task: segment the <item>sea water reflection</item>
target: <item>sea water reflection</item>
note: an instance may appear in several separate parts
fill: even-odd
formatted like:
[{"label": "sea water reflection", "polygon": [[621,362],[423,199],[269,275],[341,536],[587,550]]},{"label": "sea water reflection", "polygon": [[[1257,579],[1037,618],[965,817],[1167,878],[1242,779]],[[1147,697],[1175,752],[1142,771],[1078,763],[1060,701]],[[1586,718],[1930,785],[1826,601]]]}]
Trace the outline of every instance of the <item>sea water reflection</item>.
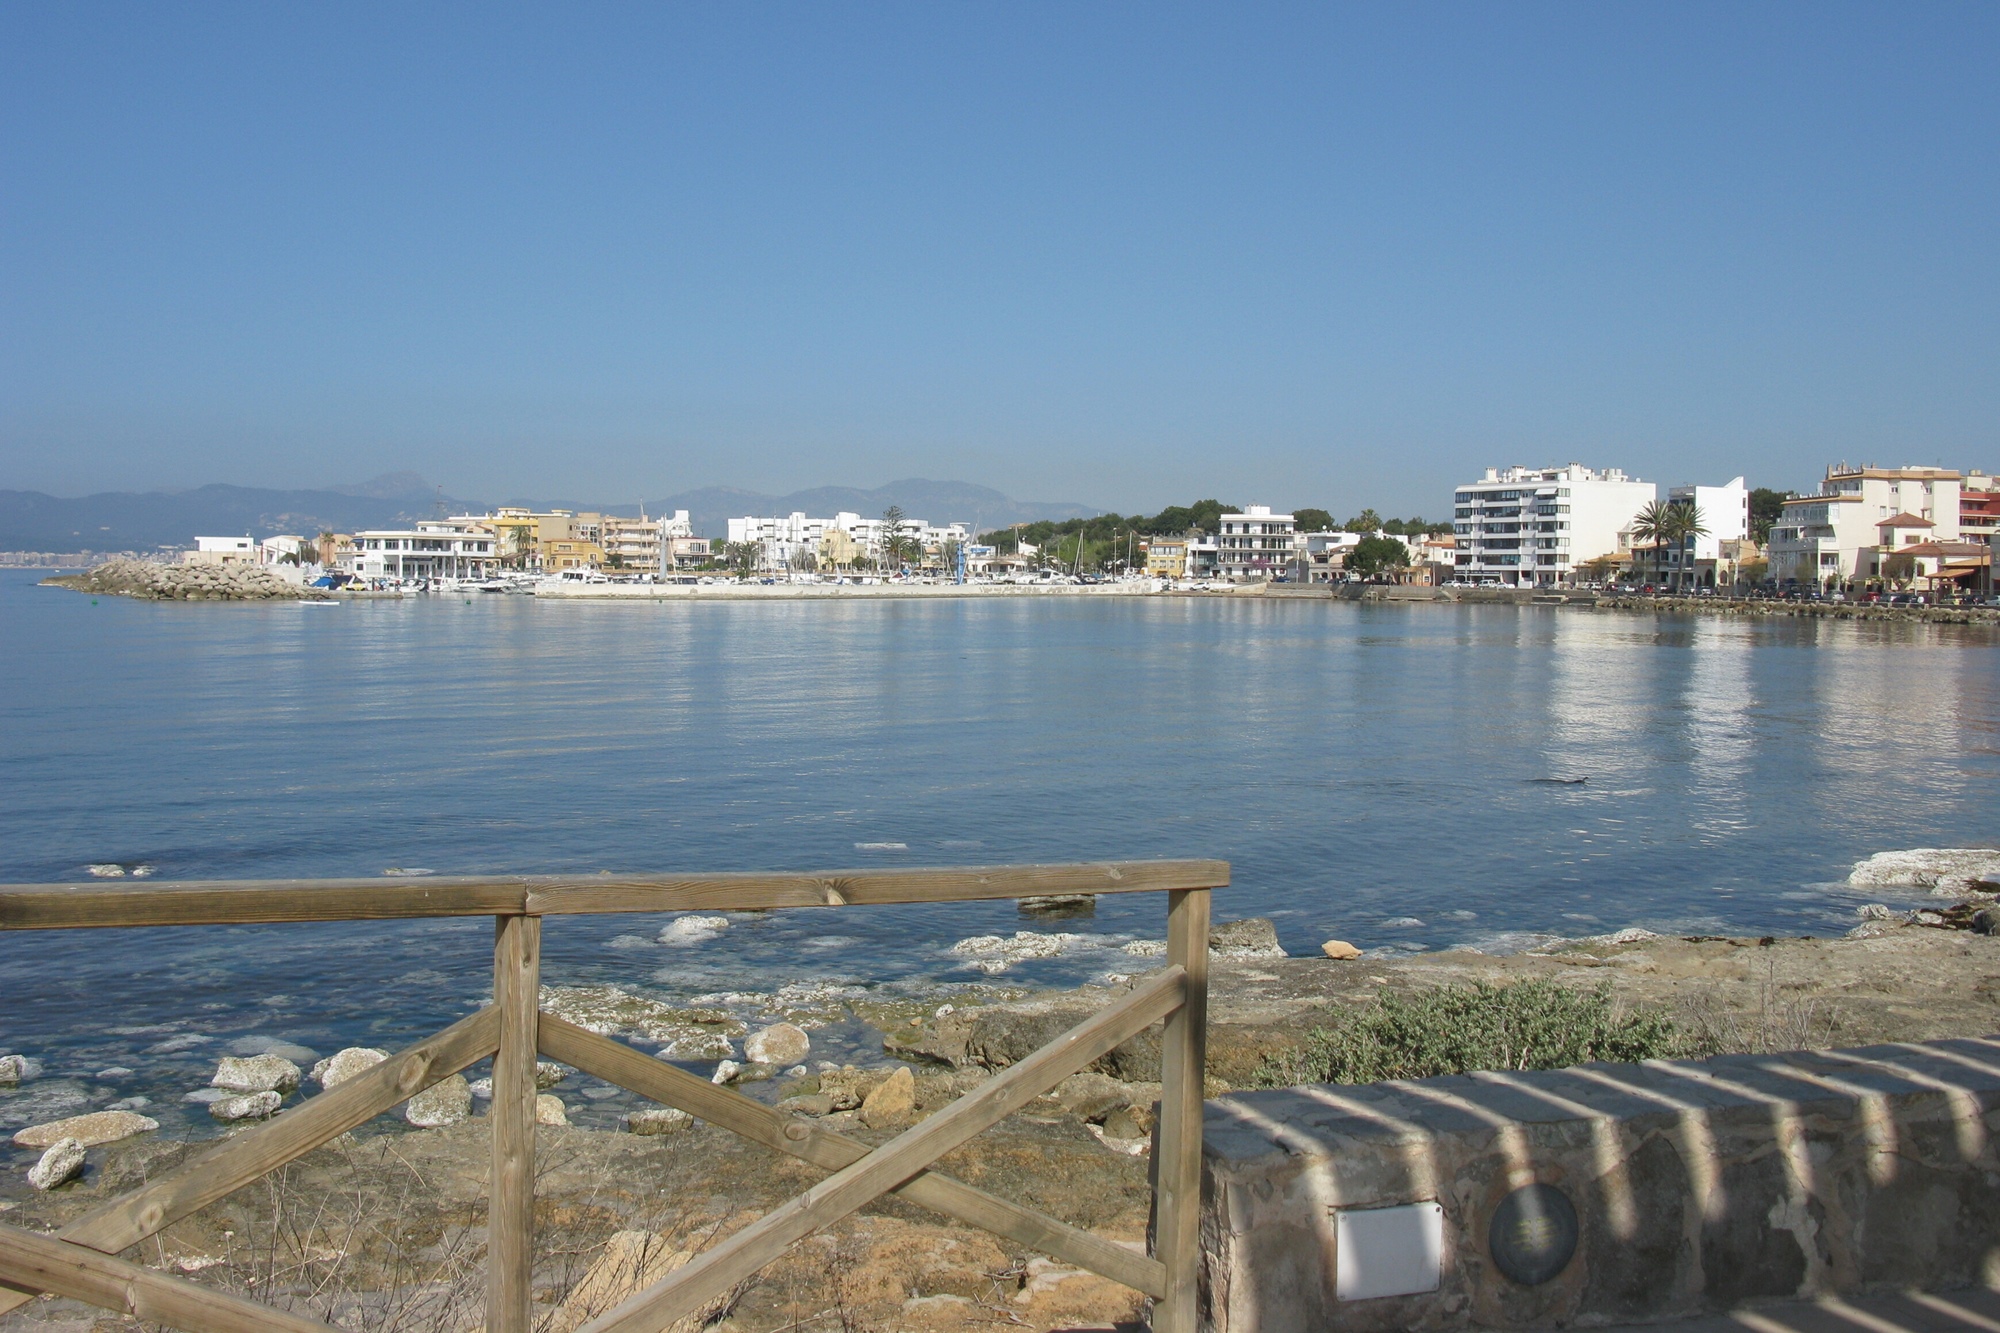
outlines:
[{"label": "sea water reflection", "polygon": [[[1991,840],[2000,802],[2000,656],[1993,633],[1952,627],[1640,616],[1547,608],[1392,606],[1216,599],[649,605],[553,604],[518,598],[424,599],[323,608],[101,602],[1,575],[0,878],[76,879],[90,863],[151,864],[162,878],[376,875],[390,868],[462,872],[789,868],[1212,854],[1236,865],[1223,916],[1271,915],[1294,953],[1335,935],[1372,949],[1434,949],[1621,928],[1796,933],[1844,930],[1857,902],[1836,887],[1853,861],[1882,849]],[[484,922],[0,937],[6,1048],[42,1053],[68,1071],[61,1095],[90,1103],[193,1086],[232,1044],[391,1045],[434,1029],[479,1001],[488,986]],[[954,987],[1061,985],[1148,966],[1141,943],[1160,935],[1159,902],[1105,900],[1092,920],[1037,925],[1005,904],[734,916],[708,939],[660,942],[661,920],[567,919],[548,932],[552,984],[621,986],[677,1004],[727,1001],[744,1015],[852,990],[889,1005],[947,1002]],[[1022,930],[1073,935],[1018,961],[953,945]],[[851,1022],[818,1030],[822,1049],[840,1056],[870,1034]]]}]

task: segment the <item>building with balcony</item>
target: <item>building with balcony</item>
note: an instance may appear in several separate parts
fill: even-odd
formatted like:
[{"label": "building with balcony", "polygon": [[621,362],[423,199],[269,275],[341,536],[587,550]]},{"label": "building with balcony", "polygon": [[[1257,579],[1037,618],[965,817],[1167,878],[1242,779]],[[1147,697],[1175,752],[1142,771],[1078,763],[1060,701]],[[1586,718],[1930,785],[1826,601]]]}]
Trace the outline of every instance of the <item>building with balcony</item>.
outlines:
[{"label": "building with balcony", "polygon": [[1295,520],[1293,515],[1273,513],[1267,505],[1248,505],[1241,513],[1225,513],[1220,516],[1216,556],[1216,576],[1233,582],[1289,576],[1289,567],[1293,562]]},{"label": "building with balcony", "polygon": [[1562,467],[1489,469],[1480,481],[1458,488],[1454,495],[1454,573],[1460,581],[1527,587],[1573,582],[1580,567],[1618,552],[1620,531],[1628,529],[1641,508],[1657,499],[1656,485],[1627,477],[1620,469],[1599,470],[1573,463]]},{"label": "building with balcony", "polygon": [[1186,577],[1188,570],[1188,554],[1192,538],[1155,536],[1147,538],[1144,548],[1146,573],[1152,577],[1178,579]]},{"label": "building with balcony", "polygon": [[402,580],[441,578],[475,579],[489,577],[500,565],[499,538],[481,519],[445,519],[419,522],[412,529],[363,531],[354,534],[353,547],[343,558],[348,571],[360,578]]},{"label": "building with balcony", "polygon": [[1780,582],[1825,588],[1847,586],[1885,577],[1881,562],[1904,548],[1927,542],[1958,543],[1960,534],[1962,475],[1955,470],[1933,467],[1878,468],[1837,465],[1828,469],[1819,494],[1787,500],[1771,532],[1769,546],[1770,577]]}]

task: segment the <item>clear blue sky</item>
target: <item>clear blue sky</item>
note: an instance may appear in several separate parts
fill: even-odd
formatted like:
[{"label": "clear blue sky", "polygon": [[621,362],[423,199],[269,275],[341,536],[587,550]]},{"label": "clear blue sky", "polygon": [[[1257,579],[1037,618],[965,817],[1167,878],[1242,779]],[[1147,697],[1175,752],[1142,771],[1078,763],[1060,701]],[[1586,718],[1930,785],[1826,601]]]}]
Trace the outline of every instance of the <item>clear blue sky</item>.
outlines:
[{"label": "clear blue sky", "polygon": [[1244,5],[155,5],[10,2],[0,8],[0,485],[60,492],[202,484],[315,485],[412,467],[460,496],[563,495],[612,501],[718,483],[775,491],[926,475],[1127,510],[1198,497],[1437,514],[1453,481],[1506,462],[1619,464],[1648,478],[1809,485],[1831,459],[2000,464],[2000,4]]}]

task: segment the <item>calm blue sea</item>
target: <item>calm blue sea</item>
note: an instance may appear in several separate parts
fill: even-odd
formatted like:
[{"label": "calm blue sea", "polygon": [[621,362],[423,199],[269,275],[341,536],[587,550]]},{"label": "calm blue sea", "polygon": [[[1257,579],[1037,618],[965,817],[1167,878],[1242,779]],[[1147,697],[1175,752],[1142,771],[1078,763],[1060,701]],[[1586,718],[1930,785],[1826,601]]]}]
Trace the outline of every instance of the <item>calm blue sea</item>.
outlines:
[{"label": "calm blue sea", "polygon": [[[1538,934],[1584,935],[1635,925],[1676,932],[1831,933],[1851,926],[1857,899],[1838,887],[1853,862],[1882,849],[1994,842],[2000,826],[2000,637],[1958,627],[1639,616],[1546,608],[1390,606],[1226,599],[1073,599],[607,606],[492,595],[338,605],[154,604],[40,588],[32,572],[0,573],[0,880],[77,880],[91,863],[154,867],[160,879],[492,872],[670,871],[1217,855],[1236,867],[1219,916],[1270,915],[1294,953],[1337,935],[1370,949],[1503,948]],[[42,1058],[48,1073],[0,1105],[0,1127],[141,1095],[171,1115],[223,1051],[279,1041],[317,1051],[405,1042],[461,1015],[489,989],[490,922],[455,922],[0,936],[0,1047]],[[823,985],[892,998],[947,996],[960,986],[1064,984],[1153,965],[1121,946],[1161,935],[1162,901],[1105,898],[1092,920],[1045,923],[998,905],[741,915],[694,944],[658,944],[661,919],[570,918],[549,925],[545,981],[725,1003],[752,1017],[780,985]],[[1078,934],[1000,972],[980,972],[955,942],[1022,930]],[[838,1022],[816,1034],[821,1053],[854,1058],[867,1032]],[[623,1105],[573,1089],[584,1117]]]}]

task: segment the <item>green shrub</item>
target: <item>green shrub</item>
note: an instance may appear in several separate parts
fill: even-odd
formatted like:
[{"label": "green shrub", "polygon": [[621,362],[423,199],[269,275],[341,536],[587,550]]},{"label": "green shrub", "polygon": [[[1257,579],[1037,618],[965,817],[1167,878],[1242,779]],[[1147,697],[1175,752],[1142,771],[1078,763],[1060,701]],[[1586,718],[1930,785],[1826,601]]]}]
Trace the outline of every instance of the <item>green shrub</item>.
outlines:
[{"label": "green shrub", "polygon": [[1373,1002],[1309,1033],[1301,1047],[1267,1059],[1255,1080],[1260,1087],[1326,1082],[1352,1084],[1490,1070],[1552,1069],[1593,1061],[1625,1062],[1696,1054],[1696,1043],[1682,1033],[1663,1010],[1645,1006],[1622,1012],[1613,1006],[1609,986],[1587,990],[1533,978],[1509,985],[1446,986],[1403,997],[1385,991]]}]

